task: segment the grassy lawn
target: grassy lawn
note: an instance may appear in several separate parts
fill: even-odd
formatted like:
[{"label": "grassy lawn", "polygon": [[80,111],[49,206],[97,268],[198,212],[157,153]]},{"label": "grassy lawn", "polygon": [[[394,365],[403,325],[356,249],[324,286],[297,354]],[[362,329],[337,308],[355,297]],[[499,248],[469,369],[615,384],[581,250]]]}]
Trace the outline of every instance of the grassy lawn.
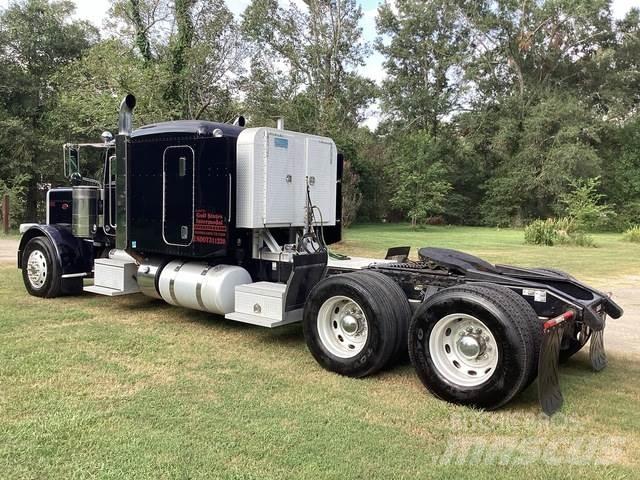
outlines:
[{"label": "grassy lawn", "polygon": [[404,245],[414,247],[411,254],[417,258],[417,248],[427,246],[459,249],[479,256],[491,262],[527,266],[542,266],[553,267],[565,270],[586,281],[601,284],[604,279],[611,280],[629,275],[640,275],[640,244],[623,241],[622,234],[616,233],[594,234],[597,248],[559,246],[549,247],[528,245],[524,244],[523,231],[512,229],[497,229],[477,227],[446,227],[436,226],[413,230],[408,225],[398,224],[386,225],[357,225],[345,231],[345,240],[335,249],[340,252],[358,256],[370,256],[383,259],[388,247]]},{"label": "grassy lawn", "polygon": [[[0,268],[0,478],[236,478],[240,479],[301,478],[375,478],[512,479],[580,478],[629,479],[640,477],[640,415],[640,364],[612,356],[609,368],[599,374],[591,374],[583,352],[561,370],[565,397],[564,411],[550,420],[539,415],[535,385],[500,412],[483,412],[439,402],[424,390],[409,365],[401,365],[374,377],[361,380],[348,379],[322,370],[307,352],[299,325],[270,330],[226,321],[219,317],[181,309],[139,295],[117,298],[90,296],[45,300],[26,295],[17,269],[3,264]],[[615,236],[597,236],[601,248],[584,250],[532,248],[521,245],[521,232],[501,231],[499,243],[493,230],[436,228],[414,232],[398,226],[361,227],[350,230],[341,251],[378,256],[389,244],[438,245],[465,249],[496,261],[557,266],[587,277],[603,275],[615,265],[631,272],[633,268],[616,263],[612,249],[637,268],[639,249],[617,241]]]},{"label": "grassy lawn", "polygon": [[4,239],[11,240],[19,240],[20,236],[19,232],[15,231],[11,231],[7,234],[6,234],[2,231],[0,231],[0,240]]}]

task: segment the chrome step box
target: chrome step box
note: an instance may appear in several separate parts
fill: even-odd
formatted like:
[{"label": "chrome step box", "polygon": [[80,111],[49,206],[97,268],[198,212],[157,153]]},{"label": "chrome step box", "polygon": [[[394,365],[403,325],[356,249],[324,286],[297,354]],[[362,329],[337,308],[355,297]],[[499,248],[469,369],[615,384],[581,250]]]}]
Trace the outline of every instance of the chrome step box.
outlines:
[{"label": "chrome step box", "polygon": [[293,310],[288,312],[285,311],[285,303],[287,288],[287,284],[267,282],[258,282],[244,285],[240,285],[235,288],[235,311],[224,316],[228,319],[265,327],[272,328],[302,321],[302,309]]},{"label": "chrome step box", "polygon": [[136,293],[140,292],[138,285],[135,279],[137,268],[136,263],[126,260],[114,258],[105,258],[101,259],[96,259],[94,263],[94,284],[90,286],[84,287],[84,291],[97,294],[109,296],[116,296]]}]

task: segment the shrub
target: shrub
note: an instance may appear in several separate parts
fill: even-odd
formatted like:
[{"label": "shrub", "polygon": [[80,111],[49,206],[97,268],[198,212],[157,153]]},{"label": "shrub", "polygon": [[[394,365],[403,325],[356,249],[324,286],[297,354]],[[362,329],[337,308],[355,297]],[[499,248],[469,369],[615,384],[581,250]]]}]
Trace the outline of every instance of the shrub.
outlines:
[{"label": "shrub", "polygon": [[625,231],[623,235],[623,239],[627,241],[636,243],[640,243],[640,225],[637,225]]},{"label": "shrub", "polygon": [[535,220],[525,228],[524,236],[525,238],[525,243],[539,245],[553,246],[554,245],[572,245],[588,247],[595,246],[593,239],[590,235],[578,228],[576,222],[570,218],[564,217],[557,219]]},{"label": "shrub", "polygon": [[604,202],[604,195],[598,192],[601,182],[599,177],[572,182],[572,191],[562,196],[561,201],[564,205],[564,211],[565,215],[573,220],[575,224],[576,230],[585,232],[600,228],[614,220],[615,215],[611,207]]},{"label": "shrub", "polygon": [[558,233],[556,229],[556,220],[552,219],[542,220],[539,219],[534,221],[526,227],[524,232],[525,242],[526,243],[530,244],[551,246],[558,242]]}]

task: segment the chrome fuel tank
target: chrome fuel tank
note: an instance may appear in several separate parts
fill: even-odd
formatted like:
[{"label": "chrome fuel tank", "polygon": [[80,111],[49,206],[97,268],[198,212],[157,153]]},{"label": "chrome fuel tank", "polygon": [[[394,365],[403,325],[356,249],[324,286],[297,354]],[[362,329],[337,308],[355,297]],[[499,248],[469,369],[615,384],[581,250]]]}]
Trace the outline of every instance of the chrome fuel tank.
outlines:
[{"label": "chrome fuel tank", "polygon": [[91,238],[95,231],[94,227],[98,224],[98,208],[99,188],[96,186],[74,186],[72,190],[72,232],[75,237],[82,238]]},{"label": "chrome fuel tank", "polygon": [[252,283],[251,275],[243,268],[230,265],[222,265],[210,266],[204,263],[177,260],[169,263],[163,268],[159,276],[158,285],[159,294],[165,301],[173,305],[200,310],[222,315],[233,312],[235,299],[235,286]]}]

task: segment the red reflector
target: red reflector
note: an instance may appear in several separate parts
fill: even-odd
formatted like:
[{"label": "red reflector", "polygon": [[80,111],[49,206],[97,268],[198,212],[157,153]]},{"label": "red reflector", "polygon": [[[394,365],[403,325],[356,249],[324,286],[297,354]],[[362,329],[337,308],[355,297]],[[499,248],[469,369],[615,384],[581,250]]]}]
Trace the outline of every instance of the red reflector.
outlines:
[{"label": "red reflector", "polygon": [[546,321],[544,324],[544,331],[566,321],[571,319],[575,316],[575,312],[572,310],[570,310],[558,316]]}]

